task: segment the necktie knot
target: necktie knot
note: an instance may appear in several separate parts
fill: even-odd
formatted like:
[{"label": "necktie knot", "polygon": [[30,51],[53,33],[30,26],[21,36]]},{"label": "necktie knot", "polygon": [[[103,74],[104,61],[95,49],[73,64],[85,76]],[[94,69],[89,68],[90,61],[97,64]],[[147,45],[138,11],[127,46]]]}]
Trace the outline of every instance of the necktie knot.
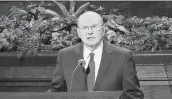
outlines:
[{"label": "necktie knot", "polygon": [[90,56],[90,60],[94,60],[94,53],[92,52],[88,55]]}]

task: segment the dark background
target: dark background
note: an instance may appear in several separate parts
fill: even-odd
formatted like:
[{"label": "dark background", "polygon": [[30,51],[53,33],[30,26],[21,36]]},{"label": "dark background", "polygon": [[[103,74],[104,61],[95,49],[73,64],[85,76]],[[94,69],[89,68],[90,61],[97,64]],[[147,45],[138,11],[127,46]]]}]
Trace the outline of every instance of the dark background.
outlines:
[{"label": "dark background", "polygon": [[[87,2],[91,2],[91,4],[99,6],[105,7],[105,10],[103,10],[107,13],[109,13],[110,9],[117,8],[115,9],[119,9],[119,13],[125,16],[133,16],[146,17],[155,15],[162,16],[166,16],[171,17],[172,15],[172,1],[75,1],[77,2],[76,7],[76,9],[82,5],[83,4]],[[5,14],[6,14],[9,9],[14,5],[21,6],[25,6],[29,3],[25,1],[0,1],[0,15]],[[49,7],[49,8],[58,12],[58,13],[62,13],[61,12],[57,6],[53,6],[55,7]],[[69,7],[69,1],[63,1],[63,4],[67,7]],[[45,2],[50,2],[54,3],[51,1],[47,1]],[[39,3],[38,1],[35,2]],[[32,2],[34,2],[33,0]]]}]

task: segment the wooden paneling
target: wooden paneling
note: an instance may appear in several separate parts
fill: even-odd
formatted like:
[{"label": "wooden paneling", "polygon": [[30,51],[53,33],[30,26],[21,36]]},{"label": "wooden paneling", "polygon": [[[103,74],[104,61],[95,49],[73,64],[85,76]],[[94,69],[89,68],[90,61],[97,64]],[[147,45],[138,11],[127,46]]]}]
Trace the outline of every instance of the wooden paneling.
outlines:
[{"label": "wooden paneling", "polygon": [[[53,74],[55,67],[57,55],[58,52],[48,51],[42,51],[37,56],[30,59],[25,59],[22,61],[19,60],[16,53],[0,53],[0,92],[43,92],[47,91],[49,86],[50,86],[53,75]],[[170,91],[170,86],[172,86],[172,54],[168,52],[163,52],[163,54],[156,53],[140,53],[134,52],[133,56],[136,64],[137,74],[140,82],[141,88],[145,96],[145,99],[164,99],[160,96],[163,94],[167,94],[172,91]]]},{"label": "wooden paneling", "polygon": [[[25,58],[21,60],[18,58],[17,57],[17,53],[15,52],[6,52],[0,53],[0,67],[3,66],[11,66],[9,67],[14,66],[55,66],[57,57],[58,51],[43,51],[39,52],[37,56],[30,58]],[[171,64],[172,64],[172,52],[166,51],[168,52],[162,52],[164,53],[159,52],[155,53],[143,53],[133,52],[133,56],[134,58],[135,64],[140,65],[138,64],[145,65],[149,64],[152,65],[159,65],[166,64],[164,65]]]},{"label": "wooden paneling", "polygon": [[144,81],[167,81],[167,79],[168,81],[167,76],[164,66],[139,66],[135,67],[137,68],[137,73],[139,80]]},{"label": "wooden paneling", "polygon": [[164,86],[166,85],[162,86],[164,85],[159,86],[161,85],[151,85],[149,86],[141,86],[141,88],[143,91],[144,95],[144,99],[171,99],[172,96],[169,86]]},{"label": "wooden paneling", "polygon": [[0,92],[46,92],[48,89],[47,85],[46,87],[44,86],[28,86],[30,87],[26,86],[0,86]]},{"label": "wooden paneling", "polygon": [[52,78],[55,67],[56,66],[10,66],[12,67],[8,66],[0,66],[0,78]]}]

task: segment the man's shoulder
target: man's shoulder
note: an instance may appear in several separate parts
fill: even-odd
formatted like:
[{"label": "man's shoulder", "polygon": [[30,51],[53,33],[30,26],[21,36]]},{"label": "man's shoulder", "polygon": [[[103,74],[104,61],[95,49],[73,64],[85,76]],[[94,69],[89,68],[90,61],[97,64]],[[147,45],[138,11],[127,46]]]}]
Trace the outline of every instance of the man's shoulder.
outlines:
[{"label": "man's shoulder", "polygon": [[109,46],[112,50],[112,52],[117,52],[122,54],[126,54],[131,53],[131,50],[130,50],[126,48],[122,47],[112,44],[108,43]]},{"label": "man's shoulder", "polygon": [[76,49],[78,49],[81,45],[81,43],[79,43],[74,45],[61,49],[60,51],[61,53],[65,53],[73,51]]}]

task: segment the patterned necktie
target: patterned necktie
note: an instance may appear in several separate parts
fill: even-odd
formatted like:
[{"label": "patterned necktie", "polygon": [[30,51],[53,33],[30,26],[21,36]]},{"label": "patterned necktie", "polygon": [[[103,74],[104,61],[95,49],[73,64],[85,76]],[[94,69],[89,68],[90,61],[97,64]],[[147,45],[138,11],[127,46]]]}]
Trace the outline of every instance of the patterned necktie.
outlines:
[{"label": "patterned necktie", "polygon": [[87,83],[88,91],[93,91],[95,80],[95,66],[94,57],[94,53],[90,53],[90,60],[88,64],[88,68],[87,68],[89,72],[88,71],[87,79]]}]

